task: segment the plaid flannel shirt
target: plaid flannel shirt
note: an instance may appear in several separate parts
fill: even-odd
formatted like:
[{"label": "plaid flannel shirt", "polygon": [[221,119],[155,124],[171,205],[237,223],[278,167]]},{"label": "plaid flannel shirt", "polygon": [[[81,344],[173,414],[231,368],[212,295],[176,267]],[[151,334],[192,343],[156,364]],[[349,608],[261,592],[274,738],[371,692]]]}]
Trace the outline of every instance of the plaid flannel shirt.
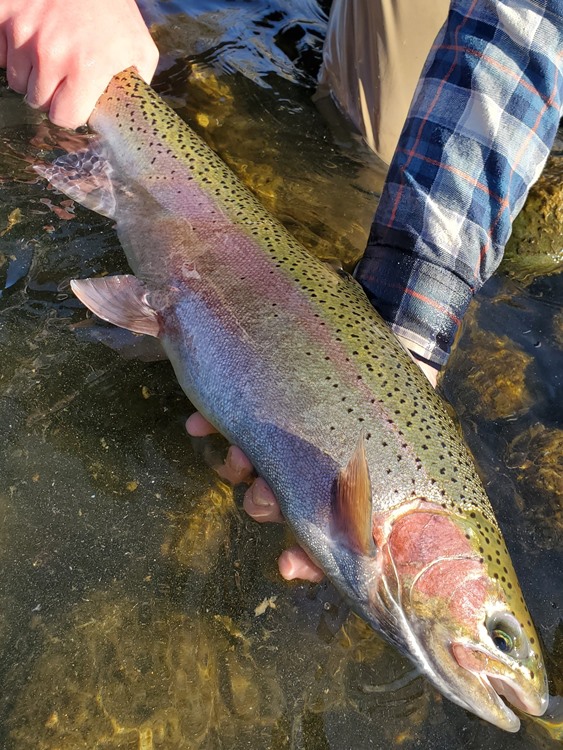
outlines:
[{"label": "plaid flannel shirt", "polygon": [[366,252],[355,273],[376,308],[419,357],[438,367],[445,364],[458,327],[473,295],[492,274],[500,262],[514,218],[523,205],[529,189],[540,174],[554,140],[561,115],[563,95],[563,0],[452,0],[449,15],[428,58],[395,153],[373,224]]}]

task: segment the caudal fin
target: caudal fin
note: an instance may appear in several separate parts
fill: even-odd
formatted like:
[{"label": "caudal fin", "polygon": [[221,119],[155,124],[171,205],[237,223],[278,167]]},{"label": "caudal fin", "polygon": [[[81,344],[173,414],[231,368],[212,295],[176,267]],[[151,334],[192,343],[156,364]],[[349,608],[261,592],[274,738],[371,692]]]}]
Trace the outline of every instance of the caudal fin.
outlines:
[{"label": "caudal fin", "polygon": [[103,147],[98,139],[93,139],[87,148],[77,152],[67,154],[59,158],[51,164],[34,165],[34,169],[52,185],[72,199],[84,206],[106,217],[115,218],[116,201],[114,183],[111,176],[113,171]]}]

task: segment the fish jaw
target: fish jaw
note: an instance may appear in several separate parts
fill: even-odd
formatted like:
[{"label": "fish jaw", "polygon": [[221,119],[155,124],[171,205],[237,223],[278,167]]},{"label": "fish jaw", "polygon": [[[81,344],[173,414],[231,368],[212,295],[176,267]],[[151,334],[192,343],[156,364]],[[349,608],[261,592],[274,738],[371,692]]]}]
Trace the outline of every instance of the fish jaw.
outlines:
[{"label": "fish jaw", "polygon": [[547,709],[549,698],[547,684],[533,691],[529,690],[529,684],[535,680],[530,677],[530,670],[521,669],[517,670],[506,660],[491,654],[488,650],[478,648],[475,644],[458,642],[452,645],[452,653],[459,666],[471,673],[489,694],[491,701],[506,725],[502,726],[498,720],[491,723],[496,723],[509,731],[515,731],[519,728],[520,722],[518,718],[505,702],[503,698],[519,711],[534,716],[542,716]]},{"label": "fish jaw", "polygon": [[[513,612],[513,603],[505,594],[500,581],[490,575],[474,534],[478,523],[448,513],[434,503],[421,499],[391,517],[374,518],[374,540],[378,549],[378,588],[371,597],[372,621],[386,624],[386,630],[395,632],[393,642],[412,659],[431,682],[449,699],[487,721],[509,732],[517,732],[521,721],[506,701],[518,710],[536,716],[543,715],[548,705],[547,678],[535,630],[518,622]],[[510,653],[499,651],[500,635],[505,631],[513,635],[514,643]],[[511,593],[520,599],[520,592],[512,582]]]}]

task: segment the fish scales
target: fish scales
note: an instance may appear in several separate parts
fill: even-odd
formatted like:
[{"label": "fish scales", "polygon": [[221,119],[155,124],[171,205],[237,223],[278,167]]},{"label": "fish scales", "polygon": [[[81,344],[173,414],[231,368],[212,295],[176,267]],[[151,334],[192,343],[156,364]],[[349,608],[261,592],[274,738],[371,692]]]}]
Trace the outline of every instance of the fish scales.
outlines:
[{"label": "fish scales", "polygon": [[[82,299],[105,319],[139,331],[124,311],[131,299],[147,330],[160,338],[184,390],[196,407],[232,441],[239,444],[273,489],[298,539],[336,584],[357,611],[414,660],[441,691],[457,702],[512,731],[519,722],[498,695],[508,696],[518,707],[539,713],[545,706],[545,675],[535,632],[494,514],[471,459],[443,403],[370,304],[359,285],[312,257],[261,205],[222,162],[137,75],[129,71],[115,77],[88,123],[98,135],[87,152],[67,157],[39,170],[56,186],[85,205],[113,217],[130,264],[142,286],[142,293],[128,280],[99,282],[103,300],[84,286]],[[461,611],[452,604],[452,590],[443,592],[435,578],[446,580],[446,561],[454,581],[467,574]],[[514,646],[510,664],[496,652],[505,629],[514,642],[526,643],[526,658]],[[454,631],[448,647],[435,641],[445,609]],[[371,509],[371,528],[361,528],[359,506],[368,502]],[[481,663],[482,643],[474,644],[480,638],[491,652],[486,668]],[[472,639],[460,637],[470,609]],[[115,303],[126,288],[128,302]],[[490,675],[494,656],[501,665]]]},{"label": "fish scales", "polygon": [[[355,439],[370,414],[382,431],[383,439],[372,449],[387,478],[387,470],[403,484],[405,451],[409,450],[413,477],[420,471],[413,464],[417,457],[423,469],[424,482],[450,480],[448,500],[464,512],[476,504],[494,525],[494,515],[465,449],[453,429],[443,404],[386,327],[373,328],[374,310],[355,283],[348,283],[310,257],[280,223],[274,222],[250,192],[245,191],[226,165],[183,125],[155,93],[137,95],[138,82],[126,81],[121,86],[123,93],[107,97],[120,136],[113,148],[116,159],[124,158],[133,179],[153,194],[172,212],[184,209],[183,194],[176,186],[186,179],[196,180],[204,196],[213,195],[212,201],[200,200],[202,214],[219,205],[228,217],[230,248],[206,248],[205,252],[214,257],[216,286],[234,299],[236,317],[255,341],[271,341],[271,336],[277,337],[278,369],[298,360],[293,372],[308,372],[310,383],[322,392],[322,402],[332,405],[340,434],[349,426]],[[335,386],[341,381],[361,387],[359,378],[367,382],[362,406],[349,406]],[[281,323],[309,322],[307,346],[297,348]],[[313,439],[321,439],[329,446],[335,443],[323,409],[321,421],[315,419]],[[321,343],[331,349],[331,363],[303,361],[303,353],[310,358]],[[101,133],[112,130],[111,120],[102,110],[91,119],[92,127]],[[233,252],[238,241],[232,239],[232,223],[243,229],[243,253]],[[267,284],[270,308],[276,303],[277,311],[265,316],[263,287]],[[273,291],[271,279],[277,268],[286,281]],[[391,373],[386,361],[389,356],[398,358]],[[341,461],[346,459],[351,447],[348,439]],[[127,100],[140,98],[137,110]],[[223,223],[218,221],[217,234],[223,231]],[[323,388],[322,378],[332,377]],[[188,166],[177,166],[183,157]],[[300,414],[298,401],[292,411]],[[432,412],[432,423],[425,412]],[[308,307],[306,319],[301,313]],[[432,495],[442,495],[438,489]]]}]

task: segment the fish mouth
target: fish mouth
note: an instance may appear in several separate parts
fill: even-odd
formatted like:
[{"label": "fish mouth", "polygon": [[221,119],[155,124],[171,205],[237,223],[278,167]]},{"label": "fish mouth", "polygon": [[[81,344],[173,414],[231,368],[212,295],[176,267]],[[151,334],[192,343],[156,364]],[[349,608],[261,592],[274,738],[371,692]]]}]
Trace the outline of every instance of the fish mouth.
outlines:
[{"label": "fish mouth", "polygon": [[518,695],[512,686],[508,685],[505,681],[491,675],[476,675],[481,683],[488,692],[491,699],[496,705],[501,715],[503,722],[501,725],[496,717],[495,723],[508,731],[515,732],[519,730],[521,723],[519,718],[505,701],[503,697],[513,706],[526,712],[525,703]]},{"label": "fish mouth", "polygon": [[[511,732],[517,732],[520,728],[521,723],[519,718],[505,701],[502,696],[511,703],[514,707],[523,710],[524,702],[518,698],[516,691],[498,678],[487,674],[473,674],[479,682],[486,690],[492,703],[494,703],[496,710],[490,712],[479,711],[479,714],[488,721],[505,730]],[[516,697],[516,703],[512,702]]]},{"label": "fish mouth", "polygon": [[[484,711],[474,711],[489,721],[506,730],[512,732],[518,731],[520,727],[520,720],[508,703],[517,710],[530,715],[541,716],[546,710],[548,703],[548,694],[543,695],[525,690],[518,682],[517,676],[502,675],[498,673],[498,665],[505,663],[478,649],[471,649],[456,643],[453,648],[454,657],[460,666],[470,672],[487,692],[491,702],[494,706],[494,710]],[[486,669],[487,664],[496,665],[497,669]],[[481,662],[480,667],[476,668],[475,656]]]},{"label": "fish mouth", "polygon": [[505,678],[494,675],[487,675],[488,681],[492,689],[498,696],[502,696],[515,708],[525,713],[537,716],[542,715],[547,707],[547,701],[544,706],[542,701],[535,701],[531,700],[529,695],[525,695],[523,691],[516,685]]}]

